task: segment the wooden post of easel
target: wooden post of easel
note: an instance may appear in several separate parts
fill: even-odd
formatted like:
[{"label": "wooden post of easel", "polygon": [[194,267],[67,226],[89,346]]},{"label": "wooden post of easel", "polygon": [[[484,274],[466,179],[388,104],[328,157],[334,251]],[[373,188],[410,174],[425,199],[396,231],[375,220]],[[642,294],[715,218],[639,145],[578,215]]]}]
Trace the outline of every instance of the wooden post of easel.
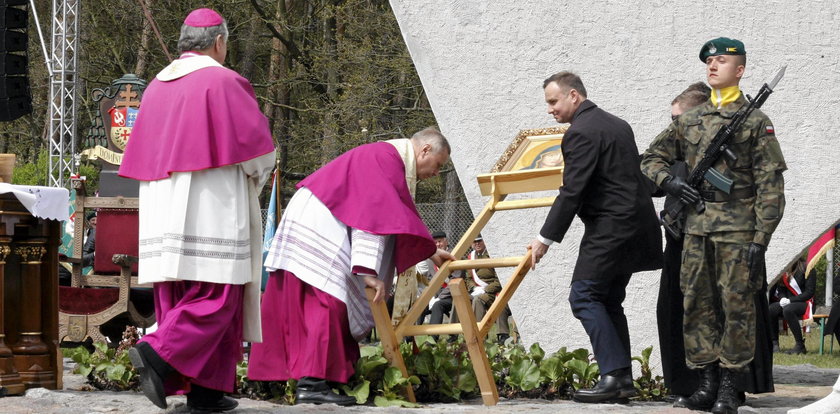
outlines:
[{"label": "wooden post of easel", "polygon": [[[459,334],[464,334],[484,404],[490,406],[497,404],[499,399],[498,393],[484,347],[485,338],[530,269],[531,259],[529,249],[523,256],[485,259],[448,261],[441,266],[426,288],[397,326],[393,326],[384,303],[373,304],[374,292],[368,287],[367,292],[377,330],[380,334],[385,357],[391,365],[398,368],[407,376],[406,365],[399,351],[399,343],[405,336]],[[456,257],[463,257],[471,243],[486,225],[496,211],[526,209],[551,206],[556,197],[550,197],[505,201],[505,197],[510,194],[549,190],[555,190],[561,186],[563,167],[485,174],[477,177],[482,194],[491,198],[459,241],[451,253]],[[458,312],[460,324],[414,325],[432,298],[441,288],[443,281],[454,271],[461,270],[499,267],[515,267],[514,274],[505,284],[492,305],[481,321],[476,321],[468,295],[461,279],[453,280],[450,284],[453,300],[453,306]],[[416,402],[413,392],[409,385],[406,396],[410,401]]]}]

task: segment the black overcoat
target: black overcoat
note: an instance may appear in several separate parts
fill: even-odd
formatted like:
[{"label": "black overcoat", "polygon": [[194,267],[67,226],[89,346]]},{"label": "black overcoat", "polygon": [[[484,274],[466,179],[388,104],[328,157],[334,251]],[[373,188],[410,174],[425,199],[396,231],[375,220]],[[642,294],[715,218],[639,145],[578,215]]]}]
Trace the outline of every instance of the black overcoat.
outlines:
[{"label": "black overcoat", "polygon": [[563,183],[540,232],[541,236],[558,242],[562,240],[576,214],[586,226],[572,280],[610,279],[615,275],[662,268],[662,238],[656,213],[652,203],[649,186],[640,169],[640,160],[632,129],[627,122],[599,108],[591,101],[585,100],[576,111],[561,144],[565,164]]}]

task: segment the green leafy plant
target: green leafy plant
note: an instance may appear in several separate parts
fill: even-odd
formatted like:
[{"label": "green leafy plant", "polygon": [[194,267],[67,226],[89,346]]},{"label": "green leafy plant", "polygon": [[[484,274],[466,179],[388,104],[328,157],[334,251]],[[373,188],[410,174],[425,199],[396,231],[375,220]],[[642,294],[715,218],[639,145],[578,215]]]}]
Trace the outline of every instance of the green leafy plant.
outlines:
[{"label": "green leafy plant", "polygon": [[385,371],[388,367],[388,361],[383,357],[381,347],[365,346],[360,349],[361,358],[355,363],[355,372],[347,384],[341,387],[345,394],[355,397],[357,404],[365,404],[368,400],[370,396],[371,383],[377,384],[383,382]]},{"label": "green leafy plant", "polygon": [[516,362],[510,367],[509,374],[506,378],[506,384],[513,389],[517,389],[523,391],[528,391],[537,388],[541,382],[540,370],[538,365],[533,361],[529,359],[523,359]]},{"label": "green leafy plant", "polygon": [[124,333],[122,340],[117,348],[112,348],[102,341],[93,343],[94,351],[92,352],[83,346],[64,350],[64,355],[72,359],[77,365],[73,372],[84,376],[89,384],[98,389],[117,391],[139,389],[139,378],[128,357],[128,349],[135,345],[138,337],[136,327],[129,326]]},{"label": "green leafy plant", "polygon": [[[406,378],[384,358],[381,346],[365,346],[361,348],[361,357],[355,364],[355,374],[341,389],[345,394],[355,397],[357,404],[373,404],[379,406],[394,406],[413,407],[418,406],[404,399],[404,388],[411,385],[419,402],[454,402],[477,397],[478,386],[466,346],[461,338],[453,343],[445,340],[436,341],[429,337],[422,337],[417,345],[404,343],[399,347],[408,371],[413,375]],[[485,348],[500,395],[511,398],[569,399],[575,390],[594,386],[600,376],[598,364],[591,361],[590,351],[582,348],[571,351],[564,347],[549,355],[536,343],[527,349],[518,344],[501,345],[487,341]],[[666,394],[660,376],[652,377],[649,364],[652,347],[633,359],[642,365],[642,375],[633,382],[640,392],[639,400],[661,400]],[[260,384],[259,392],[242,392],[252,398],[269,399],[288,404],[293,403],[294,386],[281,382]],[[240,372],[246,372],[243,365]]]},{"label": "green leafy plant", "polygon": [[401,393],[403,388],[407,386],[420,385],[420,379],[413,375],[407,378],[403,376],[402,372],[398,368],[392,367],[388,367],[385,371],[383,381],[381,382],[382,388],[377,390],[383,395],[377,395],[374,399],[374,404],[381,407],[392,406],[398,406],[415,408],[421,405],[407,401],[403,398]]},{"label": "green leafy plant", "polygon": [[658,375],[653,377],[649,364],[653,346],[643,349],[641,356],[631,358],[635,361],[639,362],[641,370],[641,376],[634,380],[634,385],[637,389],[639,393],[636,399],[641,400],[656,400],[661,399],[668,394],[665,386],[663,377]]},{"label": "green leafy plant", "polygon": [[416,349],[412,346],[403,346],[401,350],[409,372],[416,374],[421,381],[415,393],[419,401],[441,401],[445,402],[458,401],[474,392],[477,387],[477,381],[464,344],[461,340],[451,343],[443,339],[436,341],[430,338],[420,342]]}]

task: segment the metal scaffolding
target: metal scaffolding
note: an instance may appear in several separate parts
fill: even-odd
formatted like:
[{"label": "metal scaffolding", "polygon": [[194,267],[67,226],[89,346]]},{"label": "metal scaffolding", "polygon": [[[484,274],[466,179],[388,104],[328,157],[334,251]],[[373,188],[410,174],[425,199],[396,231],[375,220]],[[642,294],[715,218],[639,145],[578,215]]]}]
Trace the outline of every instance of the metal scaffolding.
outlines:
[{"label": "metal scaffolding", "polygon": [[76,112],[77,58],[79,42],[78,30],[79,0],[53,0],[50,67],[49,130],[49,187],[65,187],[69,185],[69,177],[75,173],[77,165],[76,136]]}]

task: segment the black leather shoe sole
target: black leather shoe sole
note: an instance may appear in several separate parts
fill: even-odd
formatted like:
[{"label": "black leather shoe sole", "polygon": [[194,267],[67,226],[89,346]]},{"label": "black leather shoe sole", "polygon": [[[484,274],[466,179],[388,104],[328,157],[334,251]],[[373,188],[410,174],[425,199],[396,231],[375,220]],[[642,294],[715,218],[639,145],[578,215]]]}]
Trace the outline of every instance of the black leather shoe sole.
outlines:
[{"label": "black leather shoe sole", "polygon": [[189,407],[192,414],[212,413],[221,412],[232,410],[238,407],[238,403],[235,399],[225,396],[224,396],[215,403],[211,404],[201,403],[193,403],[188,400],[187,406]]},{"label": "black leather shoe sole", "polygon": [[[163,380],[153,368],[149,364],[137,347],[129,348],[129,358],[133,366],[138,370],[140,377],[140,384],[144,394],[150,401],[158,407],[163,409],[167,408]],[[146,343],[140,343],[138,346],[144,345]]]},{"label": "black leather shoe sole", "polygon": [[608,392],[596,392],[579,391],[574,393],[573,398],[574,401],[585,403],[600,403],[607,402],[613,400],[619,399],[621,394],[620,390],[615,390]]},{"label": "black leather shoe sole", "polygon": [[324,391],[298,391],[296,395],[296,404],[336,404],[342,406],[351,406],[356,404],[356,399],[353,397],[341,395],[334,393],[330,390],[326,390]]},{"label": "black leather shoe sole", "polygon": [[573,399],[578,402],[589,403],[607,403],[628,404],[630,398],[637,396],[638,392],[635,388],[630,389],[624,389],[613,392],[605,393],[583,393],[577,392],[573,395]]}]

